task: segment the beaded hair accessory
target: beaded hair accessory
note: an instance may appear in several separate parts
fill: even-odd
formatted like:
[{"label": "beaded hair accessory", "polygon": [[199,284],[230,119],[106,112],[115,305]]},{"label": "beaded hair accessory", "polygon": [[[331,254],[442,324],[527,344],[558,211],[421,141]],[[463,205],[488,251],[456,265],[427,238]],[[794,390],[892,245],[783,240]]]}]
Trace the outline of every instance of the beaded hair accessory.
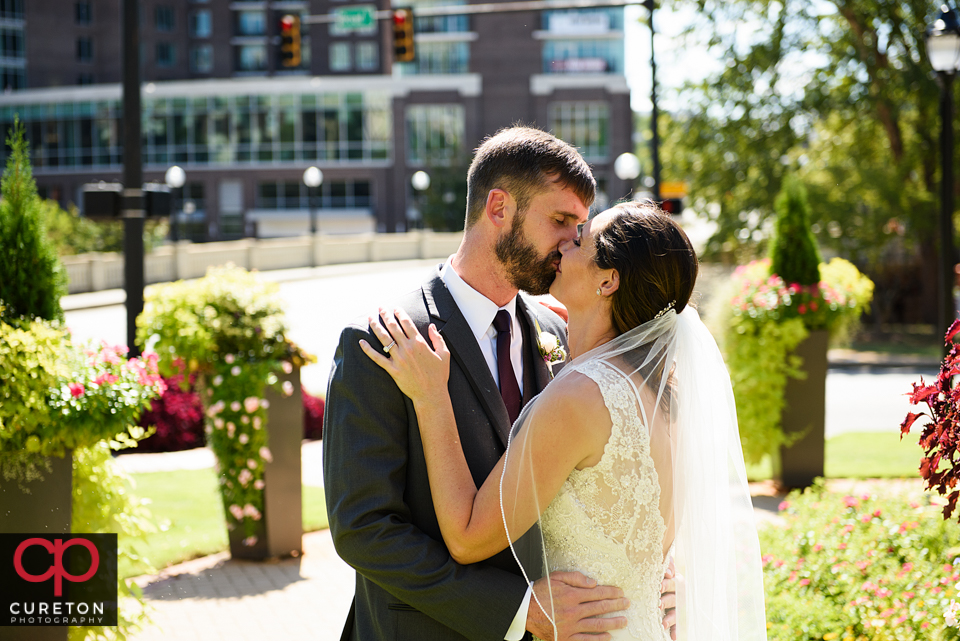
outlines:
[{"label": "beaded hair accessory", "polygon": [[675,304],[676,304],[676,300],[672,300],[668,305],[654,316],[652,320],[657,320],[663,316],[669,311],[674,308]]}]

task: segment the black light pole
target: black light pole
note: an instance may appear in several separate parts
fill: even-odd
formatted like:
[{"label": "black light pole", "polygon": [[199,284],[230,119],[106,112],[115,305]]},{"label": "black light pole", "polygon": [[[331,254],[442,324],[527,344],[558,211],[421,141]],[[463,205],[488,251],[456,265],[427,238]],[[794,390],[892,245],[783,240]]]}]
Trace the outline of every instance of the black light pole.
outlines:
[{"label": "black light pole", "polygon": [[123,110],[123,187],[121,207],[124,224],[124,281],[126,297],[127,341],[131,356],[138,356],[140,351],[136,343],[136,319],[143,310],[144,266],[144,247],[143,243],[144,217],[142,182],[140,75],[139,66],[139,0],[123,0],[122,36]]},{"label": "black light pole", "polygon": [[960,23],[955,12],[945,4],[941,8],[936,19],[926,32],[927,53],[932,67],[937,73],[941,88],[940,103],[941,127],[940,145],[941,167],[941,204],[939,220],[940,253],[938,323],[938,334],[944,333],[956,317],[953,289],[955,277],[955,261],[952,218],[954,209],[954,180],[953,157],[954,150],[953,129],[953,101],[952,90],[954,77],[960,66]]},{"label": "black light pole", "polygon": [[654,202],[660,202],[661,169],[659,155],[658,113],[655,52],[654,44],[655,38],[654,18],[655,0],[645,0],[644,7],[649,11],[649,19],[651,55],[650,65],[651,69],[651,135],[652,176],[654,183],[651,188]]}]

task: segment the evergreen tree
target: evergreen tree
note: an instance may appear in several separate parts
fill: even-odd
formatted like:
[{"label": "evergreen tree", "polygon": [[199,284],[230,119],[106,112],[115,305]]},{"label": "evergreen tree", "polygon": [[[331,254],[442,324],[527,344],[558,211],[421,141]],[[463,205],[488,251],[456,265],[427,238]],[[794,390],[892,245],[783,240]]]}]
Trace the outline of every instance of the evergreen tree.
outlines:
[{"label": "evergreen tree", "polygon": [[774,237],[770,246],[771,272],[780,276],[787,284],[813,285],[820,281],[819,266],[821,258],[817,243],[811,228],[810,213],[806,190],[802,182],[794,176],[787,176],[784,181],[783,188],[775,200],[776,220],[774,230]]},{"label": "evergreen tree", "polygon": [[63,313],[59,298],[67,293],[66,274],[54,247],[47,236],[44,215],[33,177],[23,125],[16,119],[13,128],[6,139],[11,151],[0,184],[0,274],[0,299],[4,305],[3,315],[12,319],[20,317],[63,320]]}]

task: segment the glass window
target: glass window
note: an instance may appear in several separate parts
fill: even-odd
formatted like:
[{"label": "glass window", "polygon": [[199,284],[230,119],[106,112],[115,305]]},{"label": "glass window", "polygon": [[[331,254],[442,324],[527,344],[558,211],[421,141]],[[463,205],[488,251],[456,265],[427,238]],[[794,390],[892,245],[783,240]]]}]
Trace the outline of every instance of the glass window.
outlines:
[{"label": "glass window", "polygon": [[77,83],[79,85],[90,85],[94,84],[94,75],[91,73],[79,73]]},{"label": "glass window", "polygon": [[236,69],[239,71],[262,71],[266,69],[266,64],[267,60],[266,49],[264,45],[241,45],[236,48]]},{"label": "glass window", "polygon": [[624,47],[622,40],[549,40],[544,43],[543,54],[543,73],[623,73]]},{"label": "glass window", "polygon": [[[313,206],[326,209],[367,208],[371,203],[371,186],[369,181],[357,180],[359,181],[348,180],[344,181],[326,181],[315,191]],[[279,182],[272,181],[258,183],[255,207],[259,209],[306,209],[311,206],[309,189],[301,182]]]},{"label": "glass window", "polygon": [[261,36],[266,34],[266,26],[265,15],[262,10],[245,10],[236,13],[236,35],[241,36]]},{"label": "glass window", "polygon": [[609,154],[609,106],[603,102],[557,102],[550,105],[548,115],[549,120],[548,127],[557,137],[578,148],[585,159],[589,161],[606,160]]},{"label": "glass window", "polygon": [[464,110],[462,105],[412,105],[407,108],[406,115],[407,141],[407,161],[412,164],[440,164],[454,160],[462,150],[465,126]]},{"label": "glass window", "polygon": [[168,42],[161,42],[156,44],[156,65],[162,67],[171,67],[176,63],[175,44]]},{"label": "glass window", "polygon": [[210,37],[212,32],[211,11],[208,9],[194,10],[190,15],[190,36],[200,38],[206,38]]},{"label": "glass window", "polygon": [[78,25],[89,25],[92,21],[92,12],[91,3],[88,1],[80,1],[75,3],[75,23]]},{"label": "glass window", "polygon": [[200,44],[191,47],[190,58],[190,70],[195,73],[205,74],[213,71],[213,48],[211,44]]},{"label": "glass window", "polygon": [[93,43],[91,38],[87,37],[81,37],[77,39],[76,56],[78,61],[83,62],[93,62]]},{"label": "glass window", "polygon": [[23,31],[19,29],[7,28],[0,28],[0,54],[4,58],[23,59],[25,56]]},{"label": "glass window", "polygon": [[24,19],[23,0],[0,0],[0,18],[15,19]]},{"label": "glass window", "polygon": [[399,67],[401,75],[432,74],[452,74],[467,73],[469,69],[469,42],[416,42],[416,60],[408,63],[400,63]]},{"label": "glass window", "polygon": [[360,42],[356,44],[356,69],[363,71],[376,71],[379,67],[379,48],[377,42],[371,41],[369,42]]},{"label": "glass window", "polygon": [[170,32],[174,30],[174,9],[170,6],[157,6],[155,9],[155,25],[157,31],[166,32]]},{"label": "glass window", "polygon": [[348,71],[352,69],[351,51],[351,45],[347,42],[338,42],[330,45],[329,51],[330,53],[330,70],[339,72],[344,71]]},{"label": "glass window", "polygon": [[[469,20],[467,15],[456,15],[452,16],[444,16],[414,17],[415,33],[438,33],[465,32],[469,31]],[[411,4],[416,8],[423,8],[437,6],[458,6],[466,4],[465,0],[414,0]]]}]

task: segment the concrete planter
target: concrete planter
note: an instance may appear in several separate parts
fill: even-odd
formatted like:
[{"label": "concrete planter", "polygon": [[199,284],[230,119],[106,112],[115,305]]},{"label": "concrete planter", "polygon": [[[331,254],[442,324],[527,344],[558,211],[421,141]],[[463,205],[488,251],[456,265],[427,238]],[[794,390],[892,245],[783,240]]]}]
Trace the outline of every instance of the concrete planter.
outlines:
[{"label": "concrete planter", "polygon": [[274,461],[265,463],[264,474],[264,516],[257,524],[257,544],[245,547],[242,542],[247,535],[238,528],[229,533],[230,550],[232,558],[258,560],[290,556],[302,552],[302,493],[301,446],[303,431],[303,409],[301,393],[299,368],[295,368],[292,373],[279,375],[281,382],[291,382],[295,393],[286,397],[270,386],[265,393],[265,399],[270,402],[266,424],[268,445]]},{"label": "concrete planter", "polygon": [[782,427],[788,441],[800,435],[789,447],[781,447],[778,460],[774,461],[774,480],[780,489],[785,490],[809,487],[815,478],[824,476],[825,426],[825,386],[827,370],[827,353],[829,332],[823,330],[812,332],[793,352],[803,359],[802,369],[806,374],[805,380],[788,379],[784,395],[785,405],[782,415]]},{"label": "concrete planter", "polygon": [[[51,465],[51,471],[43,473],[43,479],[24,484],[29,493],[25,493],[16,482],[4,482],[0,488],[0,534],[18,533],[67,534],[71,533],[72,499],[72,477],[73,465],[72,452],[63,457],[52,457],[48,459]],[[33,626],[29,627],[4,627],[0,637],[7,641],[67,641],[69,630],[68,626]]]}]

